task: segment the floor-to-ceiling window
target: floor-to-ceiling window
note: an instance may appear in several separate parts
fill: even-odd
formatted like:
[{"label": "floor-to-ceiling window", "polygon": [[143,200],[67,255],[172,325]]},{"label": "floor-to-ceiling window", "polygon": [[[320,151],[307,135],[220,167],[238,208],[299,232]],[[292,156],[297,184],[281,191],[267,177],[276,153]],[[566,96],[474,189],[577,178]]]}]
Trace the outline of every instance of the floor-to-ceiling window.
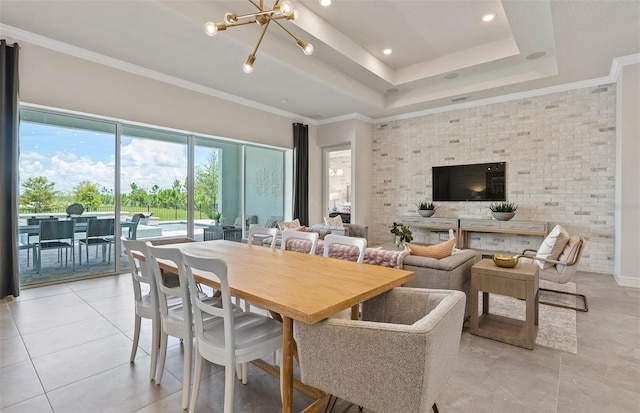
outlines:
[{"label": "floor-to-ceiling window", "polygon": [[[22,110],[20,129],[20,257],[21,285],[27,285],[114,272],[116,262],[113,229],[107,229],[104,238],[112,241],[100,244],[87,242],[87,227],[89,218],[109,220],[114,223],[114,194],[116,126],[112,123],[93,120],[81,117],[62,115],[34,110]],[[73,233],[59,241],[72,245],[72,248],[34,248],[49,245],[43,243],[49,235],[40,231],[58,231],[73,220]],[[82,205],[82,210],[66,209],[73,204]],[[39,225],[43,220],[56,222]],[[44,238],[41,246],[39,242],[41,234]]]},{"label": "floor-to-ceiling window", "polygon": [[[284,176],[287,150],[255,146],[224,139],[175,132],[158,127],[135,126],[120,122],[94,119],[89,116],[77,116],[24,107],[21,111],[20,143],[21,147],[20,164],[21,194],[20,203],[21,285],[25,286],[68,279],[127,271],[128,264],[118,241],[121,235],[136,239],[193,236],[197,241],[222,238],[240,242],[249,225],[255,223],[263,224],[284,218],[286,191]],[[68,240],[74,248],[42,250],[42,260],[37,261],[41,219],[51,217],[60,221],[73,220],[75,224],[74,239]],[[91,219],[112,220],[110,230],[96,237],[109,242],[88,242]],[[66,209],[71,204],[80,204],[84,210],[81,214],[68,215]]]}]

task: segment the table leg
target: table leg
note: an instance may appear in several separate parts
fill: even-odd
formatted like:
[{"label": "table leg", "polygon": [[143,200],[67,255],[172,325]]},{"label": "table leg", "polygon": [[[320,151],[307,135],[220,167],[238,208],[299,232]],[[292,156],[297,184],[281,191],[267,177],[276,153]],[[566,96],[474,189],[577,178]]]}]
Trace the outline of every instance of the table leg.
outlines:
[{"label": "table leg", "polygon": [[533,286],[528,283],[525,296],[526,305],[525,328],[525,346],[530,349],[533,349],[534,345],[535,333],[535,323],[537,316],[535,313],[536,308],[534,292],[533,291]]},{"label": "table leg", "polygon": [[489,293],[483,291],[483,314],[489,314]]},{"label": "table leg", "polygon": [[280,382],[281,386],[282,410],[283,413],[292,413],[293,383],[293,348],[294,344],[293,335],[293,321],[290,317],[283,316],[282,319],[283,328],[282,343],[282,353]]}]

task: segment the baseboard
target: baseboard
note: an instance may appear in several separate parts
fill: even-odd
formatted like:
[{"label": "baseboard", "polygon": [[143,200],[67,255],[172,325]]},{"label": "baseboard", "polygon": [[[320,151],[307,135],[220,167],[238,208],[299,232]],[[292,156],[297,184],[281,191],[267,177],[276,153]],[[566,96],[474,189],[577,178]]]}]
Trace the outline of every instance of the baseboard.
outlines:
[{"label": "baseboard", "polygon": [[640,288],[640,278],[638,277],[630,277],[620,276],[616,274],[614,274],[614,278],[618,285],[626,287],[629,287]]}]

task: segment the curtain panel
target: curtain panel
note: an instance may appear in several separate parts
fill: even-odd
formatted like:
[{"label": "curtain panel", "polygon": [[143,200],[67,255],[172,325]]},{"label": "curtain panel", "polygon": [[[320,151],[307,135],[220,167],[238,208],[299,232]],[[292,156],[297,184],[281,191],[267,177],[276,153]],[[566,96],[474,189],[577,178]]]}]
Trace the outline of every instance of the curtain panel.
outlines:
[{"label": "curtain panel", "polygon": [[2,251],[0,258],[0,299],[10,295],[17,297],[19,293],[19,277],[18,216],[18,180],[19,134],[19,92],[18,65],[19,47],[17,43],[9,46],[3,38],[0,42],[0,189],[0,240],[0,251]]},{"label": "curtain panel", "polygon": [[309,226],[308,189],[308,166],[309,162],[308,145],[308,125],[304,125],[300,123],[293,123],[293,163],[294,171],[293,182],[294,186],[293,193],[293,219],[297,218],[302,225]]}]

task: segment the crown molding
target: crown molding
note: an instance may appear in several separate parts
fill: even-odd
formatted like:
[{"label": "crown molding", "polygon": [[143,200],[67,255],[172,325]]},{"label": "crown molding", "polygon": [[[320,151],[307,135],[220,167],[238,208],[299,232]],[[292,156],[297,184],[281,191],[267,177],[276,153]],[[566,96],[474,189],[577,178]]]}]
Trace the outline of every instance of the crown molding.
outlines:
[{"label": "crown molding", "polygon": [[634,55],[629,55],[613,59],[609,76],[613,82],[617,82],[618,78],[623,66],[635,64],[640,64],[640,54],[632,54]]},{"label": "crown molding", "polygon": [[295,122],[317,125],[316,120],[260,103],[212,88],[188,81],[160,72],[94,52],[13,27],[0,23],[0,34],[18,40],[27,42],[47,49],[120,70],[168,84],[227,101],[240,105],[290,119]]},{"label": "crown molding", "polygon": [[324,119],[320,121],[316,121],[318,125],[323,125],[330,124],[347,120],[359,120],[371,124],[375,124],[376,120],[365,115],[358,113],[353,113],[330,118]]}]

